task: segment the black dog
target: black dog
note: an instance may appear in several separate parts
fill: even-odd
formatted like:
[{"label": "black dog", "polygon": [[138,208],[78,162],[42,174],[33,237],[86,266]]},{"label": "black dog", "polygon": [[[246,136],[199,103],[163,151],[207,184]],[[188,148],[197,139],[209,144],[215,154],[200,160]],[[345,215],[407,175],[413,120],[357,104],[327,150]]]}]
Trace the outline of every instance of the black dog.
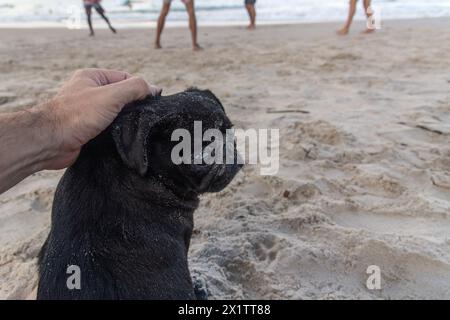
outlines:
[{"label": "black dog", "polygon": [[[214,128],[224,132],[232,127],[219,100],[209,91],[191,89],[182,93],[165,97],[149,98],[126,107],[110,127],[84,147],[76,163],[67,170],[57,188],[53,205],[51,231],[40,253],[38,299],[196,299],[188,266],[187,256],[193,225],[193,213],[197,207],[199,193],[220,191],[230,182],[242,166],[237,164],[174,164],[171,160],[171,150],[178,142],[171,141],[171,133],[178,128],[184,128],[192,134],[195,121],[202,121],[203,130]],[[68,288],[67,281],[70,275],[66,272],[71,265],[79,266],[81,288]],[[237,153],[233,142],[236,160]]]}]

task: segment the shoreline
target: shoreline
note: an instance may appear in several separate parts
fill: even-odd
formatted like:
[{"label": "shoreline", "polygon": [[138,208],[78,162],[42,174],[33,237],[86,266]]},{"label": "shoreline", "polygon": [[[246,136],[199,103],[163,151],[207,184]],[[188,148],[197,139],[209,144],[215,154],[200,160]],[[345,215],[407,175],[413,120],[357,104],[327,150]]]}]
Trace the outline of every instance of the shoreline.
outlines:
[{"label": "shoreline", "polygon": [[[77,30],[86,30],[89,28],[83,18],[81,28],[69,28],[64,25],[64,22],[41,22],[25,23],[21,22],[5,23],[0,23],[0,30],[11,29],[54,29]],[[273,26],[308,25],[344,24],[345,19],[341,20],[304,21],[290,20],[257,21],[258,26]],[[156,29],[156,21],[136,22],[128,23],[130,22],[113,22],[113,25],[124,30],[141,29]],[[206,22],[198,23],[198,28],[216,28],[237,27],[248,26],[248,20],[243,20],[241,21],[219,22]],[[448,21],[449,17],[420,17],[416,18],[402,18],[382,19],[382,29],[385,24],[384,22],[392,23],[409,21],[414,22],[421,21],[428,22],[432,21],[439,22],[443,22]],[[184,21],[170,21],[166,22],[165,27],[171,29],[188,27],[188,20]],[[94,20],[94,29],[106,30],[109,28],[100,20]],[[364,23],[365,19],[359,19],[355,18],[353,23],[357,24]]]}]

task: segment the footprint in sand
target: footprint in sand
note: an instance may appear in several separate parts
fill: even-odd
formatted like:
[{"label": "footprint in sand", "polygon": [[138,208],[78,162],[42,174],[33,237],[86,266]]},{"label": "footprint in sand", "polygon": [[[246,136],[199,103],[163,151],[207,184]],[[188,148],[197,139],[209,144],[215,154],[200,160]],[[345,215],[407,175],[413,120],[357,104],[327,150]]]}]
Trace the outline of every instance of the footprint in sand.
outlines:
[{"label": "footprint in sand", "polygon": [[6,104],[12,102],[16,100],[16,96],[11,94],[2,93],[0,96],[0,105]]},{"label": "footprint in sand", "polygon": [[36,211],[41,212],[48,212],[51,210],[53,195],[54,192],[53,189],[39,189],[35,191],[30,195],[33,199],[31,203],[31,208]]},{"label": "footprint in sand", "polygon": [[311,141],[322,144],[331,145],[336,145],[340,144],[345,141],[346,136],[341,133],[340,130],[328,122],[319,120],[321,121],[303,122],[295,122],[289,125],[286,130],[285,134],[287,142],[296,143]]},{"label": "footprint in sand", "polygon": [[255,255],[259,261],[265,261],[269,264],[275,260],[278,254],[285,246],[282,241],[275,236],[271,235],[265,235],[261,234],[253,239],[252,240]]}]

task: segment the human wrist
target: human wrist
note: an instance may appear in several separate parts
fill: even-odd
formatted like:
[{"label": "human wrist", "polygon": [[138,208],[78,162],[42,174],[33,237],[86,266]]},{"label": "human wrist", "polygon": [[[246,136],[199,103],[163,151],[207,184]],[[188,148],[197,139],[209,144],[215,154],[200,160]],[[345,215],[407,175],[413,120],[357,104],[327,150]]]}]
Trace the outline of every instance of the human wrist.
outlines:
[{"label": "human wrist", "polygon": [[27,113],[26,116],[31,128],[30,132],[32,133],[31,141],[35,143],[34,156],[35,172],[47,169],[55,169],[53,164],[60,154],[62,147],[62,120],[58,118],[57,114],[58,104],[59,102],[55,99],[53,99],[23,112]]},{"label": "human wrist", "polygon": [[57,151],[54,147],[56,134],[53,120],[49,120],[48,115],[44,108],[40,106],[26,110],[4,114],[0,114],[0,149],[3,150],[0,159],[0,194],[28,176],[41,170],[50,168],[51,159],[56,157]]}]

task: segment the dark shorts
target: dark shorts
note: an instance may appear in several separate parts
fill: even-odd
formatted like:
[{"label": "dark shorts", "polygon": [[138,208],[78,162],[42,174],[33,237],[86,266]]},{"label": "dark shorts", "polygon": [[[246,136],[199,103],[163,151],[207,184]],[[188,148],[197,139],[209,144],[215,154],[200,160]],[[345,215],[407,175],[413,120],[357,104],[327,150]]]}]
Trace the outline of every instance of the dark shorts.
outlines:
[{"label": "dark shorts", "polygon": [[245,0],[245,4],[248,5],[249,4],[254,5],[256,2],[256,0]]},{"label": "dark shorts", "polygon": [[84,4],[85,9],[90,10],[93,8],[97,11],[100,12],[104,12],[104,10],[102,6],[98,3],[94,4]]}]

